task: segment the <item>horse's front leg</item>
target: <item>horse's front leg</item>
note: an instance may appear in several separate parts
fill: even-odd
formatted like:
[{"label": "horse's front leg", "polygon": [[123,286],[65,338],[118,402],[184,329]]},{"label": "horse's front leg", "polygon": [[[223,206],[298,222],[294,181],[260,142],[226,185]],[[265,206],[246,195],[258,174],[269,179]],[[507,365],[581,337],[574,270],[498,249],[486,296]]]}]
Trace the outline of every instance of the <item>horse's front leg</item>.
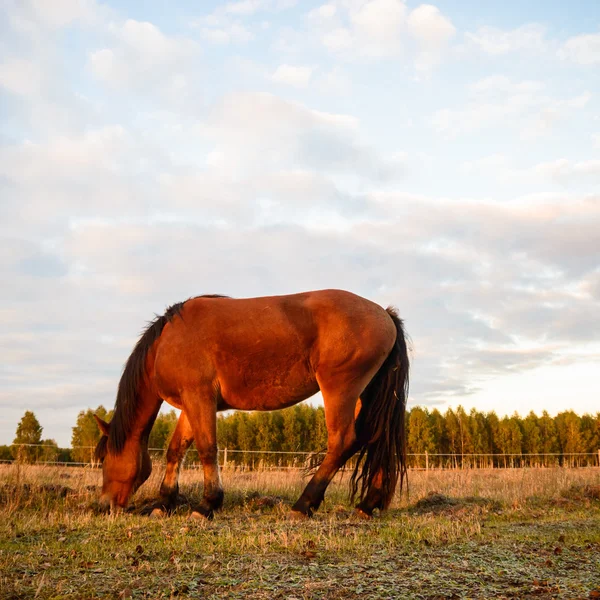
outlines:
[{"label": "horse's front leg", "polygon": [[165,473],[160,488],[160,506],[167,510],[167,512],[171,512],[175,509],[177,505],[179,489],[178,482],[181,465],[187,451],[194,440],[192,429],[186,414],[182,411],[170,441],[166,455],[167,461]]},{"label": "horse's front leg", "polygon": [[210,519],[223,503],[224,495],[218,462],[217,433],[217,408],[212,389],[208,388],[205,393],[193,394],[186,392],[182,394],[185,411],[193,432],[197,450],[203,466],[204,476],[204,485],[203,498],[200,504],[194,507],[194,512]]}]

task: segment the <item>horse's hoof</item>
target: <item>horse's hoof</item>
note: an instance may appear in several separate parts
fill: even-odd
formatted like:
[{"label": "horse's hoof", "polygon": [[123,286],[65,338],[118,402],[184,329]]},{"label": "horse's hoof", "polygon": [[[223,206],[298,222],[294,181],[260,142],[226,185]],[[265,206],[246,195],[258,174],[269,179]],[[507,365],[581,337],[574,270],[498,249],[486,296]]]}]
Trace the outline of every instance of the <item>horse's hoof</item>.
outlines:
[{"label": "horse's hoof", "polygon": [[306,520],[308,519],[310,515],[306,513],[296,510],[292,509],[289,514],[289,516],[291,520],[300,521]]},{"label": "horse's hoof", "polygon": [[195,510],[191,513],[190,517],[195,520],[213,520],[214,518],[214,511],[212,510],[205,512],[207,513],[196,510]]},{"label": "horse's hoof", "polygon": [[163,518],[166,514],[164,510],[160,508],[157,507],[152,510],[149,516],[151,518]]},{"label": "horse's hoof", "polygon": [[354,511],[354,515],[358,518],[362,519],[363,520],[371,520],[373,517],[373,515],[368,513],[357,507]]}]

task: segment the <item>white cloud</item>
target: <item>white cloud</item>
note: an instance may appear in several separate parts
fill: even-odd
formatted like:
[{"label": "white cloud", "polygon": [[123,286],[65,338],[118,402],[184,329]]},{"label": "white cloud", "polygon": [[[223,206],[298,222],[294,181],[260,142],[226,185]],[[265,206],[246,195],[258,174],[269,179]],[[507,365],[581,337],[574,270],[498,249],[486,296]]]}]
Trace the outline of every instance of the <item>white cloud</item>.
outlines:
[{"label": "white cloud", "polygon": [[416,68],[421,71],[427,71],[440,62],[443,54],[443,50],[457,31],[449,19],[440,13],[439,9],[433,5],[423,4],[411,11],[407,22],[410,32],[417,41],[419,48],[419,53],[416,59]]},{"label": "white cloud", "polygon": [[440,13],[438,8],[432,5],[424,4],[411,11],[408,20],[408,25],[415,38],[426,47],[438,48],[448,42],[450,38],[455,35],[456,30],[449,19]]},{"label": "white cloud", "polygon": [[565,181],[584,178],[591,178],[600,181],[600,159],[575,162],[564,158],[553,161],[540,163],[533,168],[534,172],[540,175],[564,182]]},{"label": "white cloud", "polygon": [[[516,184],[523,185],[556,183],[562,186],[593,184],[600,179],[600,159],[577,161],[564,158],[541,162],[526,167],[517,167],[511,159],[503,154],[495,154],[464,162],[461,169],[466,175],[477,174],[483,174],[487,177],[492,177],[503,184],[512,185]],[[552,196],[537,195],[529,198],[535,204],[547,204],[552,200]],[[523,204],[529,203],[527,198],[521,197],[517,200]]]},{"label": "white cloud", "polygon": [[37,179],[45,179],[60,176],[68,176],[69,172],[82,174],[82,170],[120,169],[126,166],[122,163],[123,157],[131,147],[131,139],[123,128],[117,125],[87,132],[77,137],[55,137],[49,143],[43,144],[26,141],[16,147],[5,147],[0,149],[0,174],[9,179],[24,183]]},{"label": "white cloud", "polygon": [[413,57],[417,70],[426,71],[440,62],[444,50],[455,33],[455,28],[448,17],[442,14],[436,6],[423,4],[409,11],[404,0],[359,0],[352,2],[338,0],[313,9],[306,16],[313,33],[328,50],[340,56],[362,60],[368,60],[396,57],[402,54]]},{"label": "white cloud", "polygon": [[558,52],[559,58],[585,66],[600,65],[600,33],[594,34],[583,34],[571,37],[563,43]]},{"label": "white cloud", "polygon": [[405,166],[403,158],[383,156],[360,140],[358,120],[348,115],[328,113],[310,109],[300,104],[285,101],[271,94],[261,93],[238,93],[225,96],[211,109],[207,120],[199,130],[202,135],[214,141],[216,150],[223,157],[229,169],[237,175],[256,171],[258,167],[268,172],[279,169],[319,169],[349,177],[387,181],[395,179],[403,174]]},{"label": "white cloud", "polygon": [[401,32],[406,20],[406,8],[404,2],[400,0],[371,0],[360,4],[356,9],[349,11],[349,19],[352,24],[354,33],[361,48],[361,52],[374,57],[386,56],[398,53],[401,46]]},{"label": "white cloud", "polygon": [[23,0],[14,4],[9,14],[9,20],[15,31],[31,35],[37,35],[43,31],[59,29],[77,24],[87,26],[99,23],[111,10],[98,4],[93,0],[57,0],[50,2],[43,0]]},{"label": "white cloud", "polygon": [[301,88],[307,87],[311,79],[313,71],[313,68],[308,66],[297,66],[282,64],[275,71],[272,75],[272,79],[277,82]]},{"label": "white cloud", "polygon": [[352,84],[351,79],[347,71],[339,67],[335,67],[328,71],[319,70],[319,71],[315,80],[315,84],[319,90],[328,95],[338,95],[342,96],[350,94],[352,89]]},{"label": "white cloud", "polygon": [[523,139],[533,139],[543,136],[555,127],[557,123],[587,104],[591,97],[589,92],[563,99],[556,99],[546,94],[544,82],[538,81],[529,81],[515,82],[507,76],[488,76],[468,86],[470,98],[463,107],[455,109],[441,109],[436,111],[431,120],[432,128],[451,137],[463,133],[471,133],[487,128],[493,128],[500,122],[505,127],[516,128]]},{"label": "white cloud", "polygon": [[237,15],[251,15],[265,8],[269,3],[265,0],[239,0],[241,1],[227,3],[224,8],[225,12]]},{"label": "white cloud", "polygon": [[600,149],[600,133],[596,133],[591,135],[592,141],[594,148],[599,149]]},{"label": "white cloud", "polygon": [[296,5],[298,0],[239,0],[235,2],[230,2],[225,5],[222,12],[239,16],[250,16],[262,11],[269,10],[278,12],[286,10]]},{"label": "white cloud", "polygon": [[483,25],[474,32],[466,32],[465,38],[484,52],[491,55],[498,56],[515,52],[536,53],[546,51],[548,44],[545,38],[546,34],[546,29],[543,25],[535,23],[531,23],[512,30],[505,30]]},{"label": "white cloud", "polygon": [[337,9],[335,4],[324,4],[316,8],[311,10],[308,14],[308,18],[315,21],[328,20],[332,18],[336,15]]},{"label": "white cloud", "polygon": [[238,21],[232,21],[227,15],[217,14],[213,14],[194,21],[193,26],[199,29],[200,35],[203,39],[211,43],[226,45],[232,43],[246,43],[255,39],[255,34]]},{"label": "white cloud", "polygon": [[252,17],[261,12],[279,12],[284,11],[296,4],[296,0],[241,0],[219,5],[209,14],[191,20],[192,27],[198,29],[202,38],[211,43],[224,45],[229,44],[243,44],[256,39],[257,33],[264,36],[264,31],[270,28],[271,24],[265,20],[259,26],[261,31],[255,32],[243,23],[249,21],[248,17]]},{"label": "white cloud", "polygon": [[89,66],[98,79],[117,88],[134,88],[152,85],[163,91],[167,88],[178,92],[185,83],[184,71],[190,61],[199,55],[199,45],[189,38],[168,36],[152,23],[129,19],[122,23],[111,23],[108,29],[114,40],[113,47],[99,49],[89,54]]},{"label": "white cloud", "polygon": [[342,27],[338,27],[324,33],[322,39],[324,46],[329,50],[335,52],[344,51],[353,47],[354,43],[354,39],[349,29]]},{"label": "white cloud", "polygon": [[15,94],[25,96],[31,96],[39,93],[42,84],[43,74],[38,64],[31,60],[14,58],[0,64],[0,86]]},{"label": "white cloud", "polygon": [[[5,282],[0,309],[0,404],[10,423],[0,422],[0,436],[11,436],[25,405],[45,420],[68,438],[77,411],[95,403],[111,404],[121,367],[145,321],[170,303],[200,293],[217,292],[248,296],[336,286],[400,307],[415,345],[413,400],[434,403],[471,394],[482,378],[589,357],[600,333],[598,156],[582,156],[599,128],[588,117],[598,90],[594,80],[561,79],[566,71],[537,70],[539,81],[522,81],[511,71],[476,81],[460,99],[469,70],[416,86],[406,65],[428,68],[453,49],[455,12],[442,15],[435,7],[394,1],[334,0],[313,9],[301,24],[274,17],[266,29],[261,11],[283,10],[289,1],[231,3],[193,23],[170,20],[168,25],[132,20],[86,2],[57,4],[55,13],[42,1],[12,3],[7,20],[0,19],[2,107],[7,110],[0,141],[0,237],[0,280]],[[470,42],[500,56],[520,47],[519,73],[533,72],[525,51],[541,47],[547,33],[523,29]],[[430,111],[456,101],[437,115],[437,128],[447,134],[486,132],[467,144],[444,144],[430,131],[404,128],[408,115],[419,125]],[[274,74],[292,84],[310,84],[310,107],[296,100],[306,94],[284,89],[287,100],[259,90],[272,89]],[[234,48],[207,49],[211,56],[203,59],[199,39],[224,43],[260,38],[240,60]],[[550,131],[560,139],[558,154],[547,144],[520,145],[520,136]],[[382,95],[391,75],[410,97],[406,107]],[[431,164],[424,177],[412,169],[427,147]],[[313,51],[327,41],[336,54],[318,62]],[[282,32],[288,43],[283,57],[270,41]],[[496,193],[507,180],[511,188],[495,202],[482,198]],[[353,63],[386,58],[385,66]],[[470,151],[484,157],[472,160],[459,167]],[[416,197],[401,189],[430,190]],[[110,86],[99,90],[89,76]],[[67,56],[66,41],[78,49]]]},{"label": "white cloud", "polygon": [[338,1],[323,5],[309,12],[308,20],[323,45],[330,51],[337,54],[346,54],[355,58],[383,58],[397,55],[401,48],[402,35],[406,19],[406,7],[403,0],[363,0],[355,2]]}]

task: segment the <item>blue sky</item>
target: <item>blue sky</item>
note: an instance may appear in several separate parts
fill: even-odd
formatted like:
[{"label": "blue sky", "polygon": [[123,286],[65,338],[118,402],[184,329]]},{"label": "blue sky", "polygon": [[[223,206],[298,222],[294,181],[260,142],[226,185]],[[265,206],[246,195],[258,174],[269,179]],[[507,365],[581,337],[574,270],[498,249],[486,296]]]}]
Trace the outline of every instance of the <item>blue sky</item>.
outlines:
[{"label": "blue sky", "polygon": [[248,297],[338,286],[400,309],[414,342],[411,405],[476,407],[501,413],[574,409],[581,413],[599,411],[600,294],[600,3],[550,1],[489,3],[446,0],[433,4],[393,0],[185,2],[103,3],[93,0],[3,1],[0,10],[0,268],[4,288],[0,300],[0,443],[10,443],[23,410],[35,410],[47,436],[66,446],[78,411],[101,404],[112,407],[120,370],[145,322],[174,302],[206,292]]}]

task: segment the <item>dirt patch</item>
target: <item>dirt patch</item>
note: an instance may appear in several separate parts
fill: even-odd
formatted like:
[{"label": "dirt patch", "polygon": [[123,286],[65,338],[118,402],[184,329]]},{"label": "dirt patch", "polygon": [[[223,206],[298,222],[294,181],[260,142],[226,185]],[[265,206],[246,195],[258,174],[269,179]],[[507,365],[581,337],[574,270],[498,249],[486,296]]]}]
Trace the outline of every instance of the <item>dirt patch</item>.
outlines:
[{"label": "dirt patch", "polygon": [[600,485],[583,484],[585,485],[573,485],[562,492],[561,496],[566,499],[575,501],[596,500],[600,500]]},{"label": "dirt patch", "polygon": [[461,516],[465,514],[482,514],[490,512],[498,512],[501,508],[499,502],[490,499],[479,497],[451,497],[434,491],[429,492],[427,496],[417,501],[410,511],[414,513],[421,514],[431,513],[436,514],[457,515]]}]

